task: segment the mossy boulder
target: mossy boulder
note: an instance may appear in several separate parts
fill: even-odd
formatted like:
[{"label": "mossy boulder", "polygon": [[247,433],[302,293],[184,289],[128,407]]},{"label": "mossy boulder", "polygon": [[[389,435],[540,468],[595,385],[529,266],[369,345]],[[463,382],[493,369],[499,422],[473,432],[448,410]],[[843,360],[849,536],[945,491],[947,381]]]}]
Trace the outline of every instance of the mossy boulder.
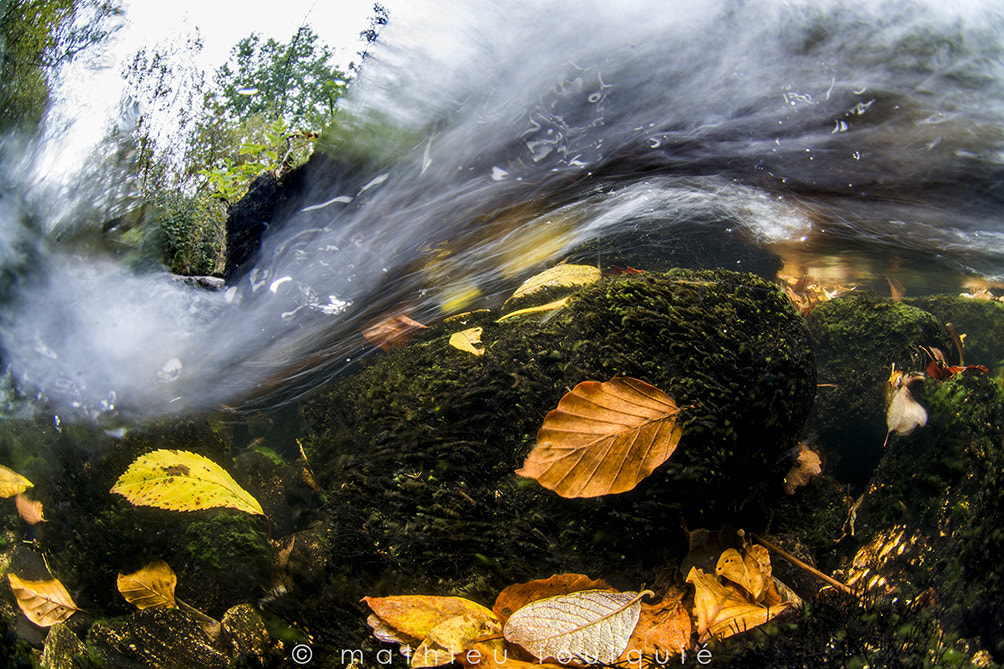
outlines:
[{"label": "mossy boulder", "polygon": [[[726,271],[675,271],[608,278],[578,291],[565,309],[515,316],[497,323],[500,313],[484,311],[452,318],[423,332],[405,346],[373,360],[365,369],[309,400],[305,412],[313,431],[304,442],[318,479],[328,494],[334,560],[365,594],[459,591],[489,601],[506,584],[576,570],[631,587],[678,560],[686,550],[680,516],[692,527],[734,522],[758,523],[771,496],[779,494],[787,452],[794,445],[815,393],[815,366],[805,323],[775,286],[753,275]],[[672,458],[630,493],[593,499],[564,499],[513,473],[531,449],[545,415],[567,391],[583,380],[605,380],[617,376],[634,376],[667,392],[683,407],[684,436]],[[476,356],[448,345],[453,332],[480,325],[485,354]]]},{"label": "mossy boulder", "polygon": [[[940,295],[905,299],[906,304],[920,308],[932,314],[943,324],[951,323],[958,334],[964,337],[964,363],[987,366],[993,376],[999,376],[1004,370],[1004,303],[993,300]],[[954,347],[943,351],[948,361],[954,365],[957,361],[957,353]]]},{"label": "mossy boulder", "polygon": [[886,412],[883,388],[893,366],[902,371],[922,370],[928,362],[921,346],[934,347],[947,351],[952,339],[941,321],[923,309],[863,291],[850,293],[819,305],[809,315],[808,322],[813,338],[818,367],[820,388],[809,423],[814,438],[828,455],[829,472],[843,483],[862,485],[869,479],[882,454],[882,446],[886,432]]}]

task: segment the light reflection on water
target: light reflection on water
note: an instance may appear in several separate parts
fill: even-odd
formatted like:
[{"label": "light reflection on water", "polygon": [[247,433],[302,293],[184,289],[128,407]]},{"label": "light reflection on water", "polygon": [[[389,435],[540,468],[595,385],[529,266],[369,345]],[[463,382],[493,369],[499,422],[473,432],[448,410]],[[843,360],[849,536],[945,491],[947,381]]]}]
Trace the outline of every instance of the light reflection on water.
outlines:
[{"label": "light reflection on water", "polygon": [[[644,245],[672,250],[719,236],[778,251],[790,267],[869,285],[897,272],[912,291],[958,291],[966,278],[1002,279],[1002,109],[1001,10],[986,2],[955,11],[920,3],[785,3],[763,2],[668,6],[664,3],[583,3],[573,13],[519,1],[491,7],[419,8],[394,19],[356,85],[348,109],[361,126],[272,222],[258,262],[218,295],[180,287],[161,274],[137,276],[111,261],[77,257],[43,234],[32,238],[6,195],[0,262],[12,272],[0,332],[9,373],[26,391],[90,416],[141,415],[214,407],[285,386],[301,391],[341,368],[366,349],[358,332],[382,314],[404,311],[426,322],[463,309],[495,303],[527,274],[591,244],[602,260]],[[16,173],[7,177],[9,192],[24,191],[38,230],[54,214]],[[394,157],[351,167],[346,156],[361,144]],[[704,252],[695,262],[746,267],[723,253]],[[13,239],[29,234],[35,257],[20,261]]]}]

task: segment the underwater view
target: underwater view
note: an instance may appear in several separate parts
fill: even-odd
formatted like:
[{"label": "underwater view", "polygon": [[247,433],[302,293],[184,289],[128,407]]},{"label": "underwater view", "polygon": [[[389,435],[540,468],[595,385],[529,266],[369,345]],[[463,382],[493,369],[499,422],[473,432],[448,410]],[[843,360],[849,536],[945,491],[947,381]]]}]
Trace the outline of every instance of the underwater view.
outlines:
[{"label": "underwater view", "polygon": [[[1004,659],[1004,8],[994,2],[812,0],[404,2],[370,5],[347,55],[328,45],[316,4],[279,39],[252,31],[210,70],[198,63],[216,39],[211,28],[153,35],[121,56],[110,55],[141,9],[103,0],[11,0],[0,5],[0,562],[0,667],[467,667],[997,667]],[[99,113],[65,91],[92,91],[110,74],[115,100]],[[89,119],[102,135],[81,150],[74,134]]]}]

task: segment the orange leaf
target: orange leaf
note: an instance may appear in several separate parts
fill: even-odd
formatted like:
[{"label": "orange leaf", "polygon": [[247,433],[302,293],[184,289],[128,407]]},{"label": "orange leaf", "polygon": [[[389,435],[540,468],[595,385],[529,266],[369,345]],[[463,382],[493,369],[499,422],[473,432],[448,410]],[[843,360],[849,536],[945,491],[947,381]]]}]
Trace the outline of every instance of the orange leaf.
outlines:
[{"label": "orange leaf", "polygon": [[676,423],[677,406],[670,396],[645,382],[627,377],[616,377],[606,382],[584,381],[561,399],[556,409],[548,413],[537,435],[537,444],[516,474],[533,479],[564,497],[592,497],[629,491],[671,455],[679,442],[682,430]]},{"label": "orange leaf", "polygon": [[799,444],[799,453],[784,479],[783,486],[785,494],[792,495],[800,487],[805,485],[813,478],[822,473],[822,460],[817,452],[810,448],[804,442]]},{"label": "orange leaf", "polygon": [[500,592],[493,606],[493,611],[500,621],[506,621],[512,613],[533,601],[584,590],[611,590],[603,580],[593,580],[584,575],[571,573],[571,574],[557,574],[547,579],[539,579],[525,583],[508,586]]},{"label": "orange leaf", "polygon": [[766,591],[771,580],[771,567],[767,549],[758,544],[747,548],[745,555],[732,548],[725,550],[721,555],[716,566],[716,574],[743,588],[751,597],[755,601],[759,602],[762,596]]},{"label": "orange leaf", "polygon": [[79,610],[61,582],[57,578],[45,581],[32,581],[22,580],[15,575],[8,573],[9,583],[19,606],[29,620],[39,627],[49,627],[56,623],[65,621]]},{"label": "orange leaf", "polygon": [[428,327],[404,315],[397,315],[385,318],[363,330],[362,334],[371,344],[382,350],[387,350],[401,344],[417,331]]},{"label": "orange leaf", "polygon": [[449,619],[470,614],[479,617],[488,616],[494,619],[494,615],[485,607],[466,599],[455,597],[414,595],[410,596],[365,597],[361,600],[367,603],[377,618],[368,621],[375,633],[386,633],[386,628],[414,639],[423,640],[440,624]]},{"label": "orange leaf", "polygon": [[177,576],[167,563],[162,560],[155,560],[135,572],[128,574],[118,574],[117,585],[119,591],[127,601],[141,609],[152,608],[174,608],[177,604],[174,593],[177,582]]},{"label": "orange leaf", "polygon": [[674,598],[668,599],[664,597],[660,602],[653,604],[642,602],[640,619],[627,647],[618,660],[627,664],[637,663],[642,656],[654,656],[666,658],[674,654],[680,654],[682,649],[689,647],[692,630],[691,616],[681,601],[682,592]]},{"label": "orange leaf", "polygon": [[45,520],[43,513],[43,506],[41,501],[33,500],[28,499],[23,493],[18,493],[15,497],[15,505],[18,512],[24,521],[30,525],[34,525]]},{"label": "orange leaf", "polygon": [[691,568],[686,580],[695,586],[695,613],[698,619],[699,642],[703,642],[712,637],[723,639],[765,623],[786,609],[790,603],[786,602],[774,607],[767,607],[750,602],[746,595],[734,584],[723,584],[713,575],[707,574],[696,568]]}]

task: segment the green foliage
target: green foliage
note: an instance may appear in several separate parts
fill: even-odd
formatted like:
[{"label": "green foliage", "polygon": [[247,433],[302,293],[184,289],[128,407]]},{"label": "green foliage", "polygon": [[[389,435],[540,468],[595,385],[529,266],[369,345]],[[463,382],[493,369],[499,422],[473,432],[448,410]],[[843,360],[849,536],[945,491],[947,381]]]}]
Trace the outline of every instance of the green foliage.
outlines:
[{"label": "green foliage", "polygon": [[158,196],[156,202],[160,211],[160,230],[163,237],[163,245],[169,269],[175,274],[190,275],[206,275],[222,273],[225,263],[225,229],[226,211],[221,203],[205,196],[186,196],[176,191],[164,193]]}]

